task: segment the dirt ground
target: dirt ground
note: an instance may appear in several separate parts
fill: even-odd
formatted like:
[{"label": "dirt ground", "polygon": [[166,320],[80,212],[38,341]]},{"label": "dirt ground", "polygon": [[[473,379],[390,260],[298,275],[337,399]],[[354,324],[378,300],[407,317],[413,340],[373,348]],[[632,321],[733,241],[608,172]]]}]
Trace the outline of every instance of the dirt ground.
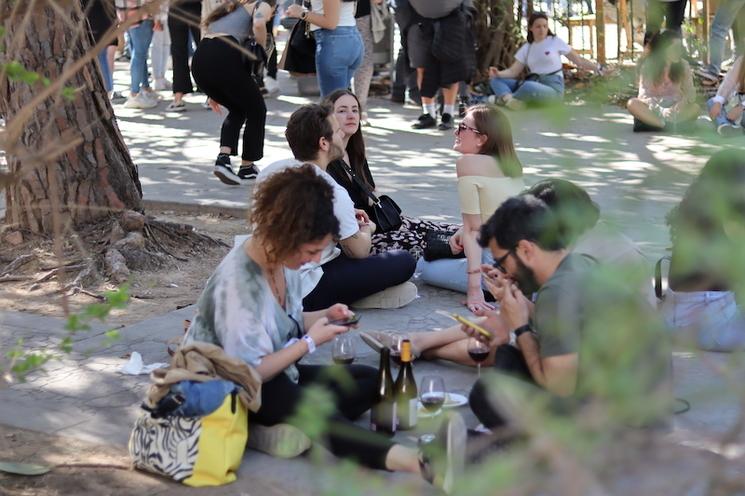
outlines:
[{"label": "dirt ground", "polygon": [[[233,243],[234,235],[247,234],[247,223],[245,219],[226,215],[194,214],[171,211],[149,211],[147,215],[153,215],[159,220],[194,226],[197,231],[224,242],[228,247],[208,246],[203,252],[191,257],[186,261],[173,260],[168,266],[160,269],[132,272],[129,282],[131,301],[125,310],[115,310],[108,321],[112,326],[126,325],[168,312],[196,302],[207,279]],[[36,282],[59,263],[54,255],[51,239],[31,239],[16,247],[0,242],[0,275],[11,261],[24,254],[33,254],[34,258],[10,274],[23,280],[0,280],[0,308],[37,314],[60,317],[64,315],[60,287],[74,275],[67,276],[61,281],[55,278],[40,283]],[[101,295],[104,291],[115,289],[116,285],[102,277],[92,285],[84,287],[90,294],[82,292],[68,297],[69,309],[74,312],[83,306],[97,301],[94,295]]]},{"label": "dirt ground", "polygon": [[[0,460],[39,464],[54,467],[49,473],[39,476],[18,476],[0,472],[0,496],[96,496],[155,495],[159,496],[204,495],[233,495],[250,496],[247,492],[241,491],[235,484],[216,488],[189,488],[170,480],[131,469],[126,450],[112,447],[95,445],[71,438],[0,426]],[[251,487],[251,496],[278,496],[287,494],[260,481],[251,480],[249,485],[246,481],[239,481],[242,487]]]}]

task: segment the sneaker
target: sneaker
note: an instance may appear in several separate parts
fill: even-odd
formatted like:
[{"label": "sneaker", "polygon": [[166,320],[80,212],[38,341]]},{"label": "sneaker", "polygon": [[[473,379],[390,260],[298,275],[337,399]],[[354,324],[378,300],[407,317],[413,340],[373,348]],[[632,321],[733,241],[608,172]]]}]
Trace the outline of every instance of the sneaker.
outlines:
[{"label": "sneaker", "polygon": [[700,68],[693,71],[697,76],[706,81],[709,81],[713,83],[719,83],[719,75],[714,73],[708,68]]},{"label": "sneaker", "polygon": [[409,281],[386,289],[354,302],[351,306],[358,309],[394,309],[402,307],[413,301],[417,296],[417,286]]},{"label": "sneaker", "polygon": [[230,185],[241,185],[241,180],[234,172],[231,165],[229,156],[225,154],[219,154],[216,160],[213,173],[222,183]]},{"label": "sneaker", "polygon": [[424,129],[433,128],[437,126],[437,122],[436,121],[431,114],[427,113],[421,115],[418,119],[412,126],[412,128],[417,129]]},{"label": "sneaker", "polygon": [[148,109],[157,106],[157,102],[150,99],[145,96],[141,93],[137,94],[138,95],[131,96],[127,100],[124,105],[125,108],[142,109]]},{"label": "sneaker", "polygon": [[162,79],[156,79],[153,86],[154,90],[159,91],[172,90],[172,83],[163,77]]},{"label": "sneaker", "polygon": [[511,110],[515,111],[519,111],[525,109],[525,103],[515,98],[510,95],[506,98],[503,97],[502,102],[505,107]]},{"label": "sneaker", "polygon": [[149,88],[144,88],[140,93],[142,96],[157,103],[158,101],[162,99],[161,95],[160,95],[151,89]]},{"label": "sneaker", "polygon": [[310,438],[300,430],[293,426],[288,424],[282,423],[269,427],[251,423],[248,439],[247,447],[267,454],[274,457],[285,458],[293,458],[298,456],[308,450],[312,444]]},{"label": "sneaker", "polygon": [[462,474],[465,468],[466,442],[468,434],[466,426],[461,415],[456,412],[451,412],[446,417],[436,435],[422,435],[419,440],[419,456],[421,472],[424,479],[448,494],[452,494],[456,481]]},{"label": "sneaker", "polygon": [[438,124],[438,129],[443,131],[448,130],[453,128],[453,118],[451,114],[447,113],[443,113],[441,117],[441,121],[439,125]]},{"label": "sneaker", "polygon": [[112,102],[119,102],[124,101],[127,99],[126,98],[121,92],[117,91],[112,91],[110,95],[110,98]]},{"label": "sneaker", "polygon": [[268,76],[264,78],[264,87],[267,92],[267,97],[272,97],[277,96],[280,92],[280,88],[277,80]]},{"label": "sneaker", "polygon": [[251,180],[256,179],[259,173],[258,168],[253,164],[247,166],[241,165],[238,172],[238,177],[242,180]]},{"label": "sneaker", "polygon": [[186,106],[183,100],[179,102],[173,101],[166,107],[166,111],[177,112],[182,112],[186,110]]},{"label": "sneaker", "polygon": [[724,123],[717,127],[717,132],[720,136],[727,137],[731,137],[738,136],[742,134],[742,130],[739,126],[732,124],[728,123]]}]

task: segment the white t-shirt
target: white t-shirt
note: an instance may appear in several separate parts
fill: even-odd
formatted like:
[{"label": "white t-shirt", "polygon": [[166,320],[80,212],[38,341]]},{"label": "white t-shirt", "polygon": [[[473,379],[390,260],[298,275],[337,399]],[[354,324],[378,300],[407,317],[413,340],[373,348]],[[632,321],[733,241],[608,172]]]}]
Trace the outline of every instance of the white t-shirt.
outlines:
[{"label": "white t-shirt", "polygon": [[[339,222],[339,229],[340,239],[347,239],[359,231],[359,225],[356,218],[354,204],[346,190],[340,185],[327,173],[319,167],[315,166],[316,173],[328,182],[333,187],[333,203],[334,213]],[[300,269],[303,280],[303,297],[307,296],[317,284],[323,273],[321,266],[339,256],[340,251],[334,244],[329,244],[322,254],[320,264],[308,264]],[[290,167],[300,167],[303,163],[295,159],[285,159],[273,163],[262,169],[257,178],[257,184],[264,180],[272,174]]]},{"label": "white t-shirt", "polygon": [[569,53],[572,49],[569,45],[559,38],[555,36],[549,36],[541,42],[526,43],[520,47],[515,55],[516,60],[527,66],[529,72],[542,75],[553,73],[562,70],[562,63],[561,56]]},{"label": "white t-shirt", "polygon": [[[341,3],[339,15],[339,21],[336,27],[347,26],[356,26],[355,14],[356,8],[356,1],[346,1],[339,0]],[[323,5],[323,0],[311,0],[311,11],[318,14],[324,14]],[[311,31],[321,29],[319,26],[311,24]]]}]

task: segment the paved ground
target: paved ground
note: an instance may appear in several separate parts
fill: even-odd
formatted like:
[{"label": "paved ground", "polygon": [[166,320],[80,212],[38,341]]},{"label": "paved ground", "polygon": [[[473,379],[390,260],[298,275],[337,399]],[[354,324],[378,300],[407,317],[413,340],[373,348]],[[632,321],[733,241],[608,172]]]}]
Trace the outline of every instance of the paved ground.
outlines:
[{"label": "paved ground", "polygon": [[[548,176],[573,179],[588,189],[601,206],[606,217],[616,223],[642,245],[651,258],[661,254],[668,240],[662,219],[717,144],[705,138],[632,134],[630,118],[621,109],[569,107],[566,113],[548,120],[535,111],[518,117],[511,113],[518,150],[529,184]],[[0,423],[104,443],[124,445],[147,384],[147,378],[118,375],[126,352],[139,351],[147,363],[166,360],[164,341],[180,332],[182,318],[191,316],[192,308],[187,308],[122,329],[122,340],[105,344],[103,326],[76,338],[76,352],[46,367],[46,373],[33,375],[28,383],[0,392]],[[121,128],[139,167],[146,200],[227,207],[245,207],[250,188],[224,186],[210,172],[215,153],[220,119],[200,107],[201,97],[189,96],[189,110],[182,114],[165,114],[165,102],[147,113],[117,107]],[[365,129],[372,169],[381,190],[394,196],[407,214],[454,221],[458,215],[451,134],[434,131],[412,131],[408,125],[418,114],[418,109],[391,105],[380,99],[372,99],[369,111],[373,127]],[[675,361],[675,394],[691,401],[692,409],[676,419],[676,433],[689,444],[696,444],[732,426],[740,410],[739,401],[722,386],[725,382],[720,370],[731,358],[725,355],[676,353]],[[425,330],[448,324],[432,310],[457,308],[460,297],[445,291],[421,288],[422,298],[400,311],[366,311],[361,329]],[[312,493],[320,482],[312,466],[302,458],[283,462],[250,451],[241,469],[243,474],[257,474],[290,492]],[[0,349],[23,337],[30,346],[48,347],[60,340],[62,324],[59,320],[18,313],[0,312]],[[284,122],[295,107],[310,100],[293,95],[293,86],[283,79],[286,96],[269,102],[265,164],[289,155],[282,135]],[[418,376],[438,368],[452,391],[467,392],[475,377],[475,370],[423,362],[417,365]],[[374,365],[377,359],[359,342],[360,362]],[[423,487],[411,477],[385,474],[386,478]],[[250,490],[250,477],[241,477],[235,490]],[[329,363],[328,348],[313,356],[314,361]],[[741,364],[730,377],[740,378],[745,370]],[[466,408],[461,408],[471,425],[475,423]]]}]

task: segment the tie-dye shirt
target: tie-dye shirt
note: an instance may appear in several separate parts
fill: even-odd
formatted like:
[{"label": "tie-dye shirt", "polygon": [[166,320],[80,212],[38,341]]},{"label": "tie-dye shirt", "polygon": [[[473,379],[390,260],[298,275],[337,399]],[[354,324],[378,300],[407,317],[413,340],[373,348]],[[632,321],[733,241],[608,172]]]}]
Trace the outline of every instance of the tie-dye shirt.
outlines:
[{"label": "tie-dye shirt", "polygon": [[[242,243],[231,250],[209,279],[197,303],[197,312],[184,339],[185,344],[195,341],[208,342],[221,346],[229,356],[237,357],[256,368],[264,356],[281,350],[291,338],[299,338],[304,331],[301,286],[299,272],[284,268],[286,284],[286,310],[281,307],[274,296],[268,282],[264,277],[260,266],[248,256]],[[298,381],[298,371],[293,363],[284,371],[293,382]]]}]

